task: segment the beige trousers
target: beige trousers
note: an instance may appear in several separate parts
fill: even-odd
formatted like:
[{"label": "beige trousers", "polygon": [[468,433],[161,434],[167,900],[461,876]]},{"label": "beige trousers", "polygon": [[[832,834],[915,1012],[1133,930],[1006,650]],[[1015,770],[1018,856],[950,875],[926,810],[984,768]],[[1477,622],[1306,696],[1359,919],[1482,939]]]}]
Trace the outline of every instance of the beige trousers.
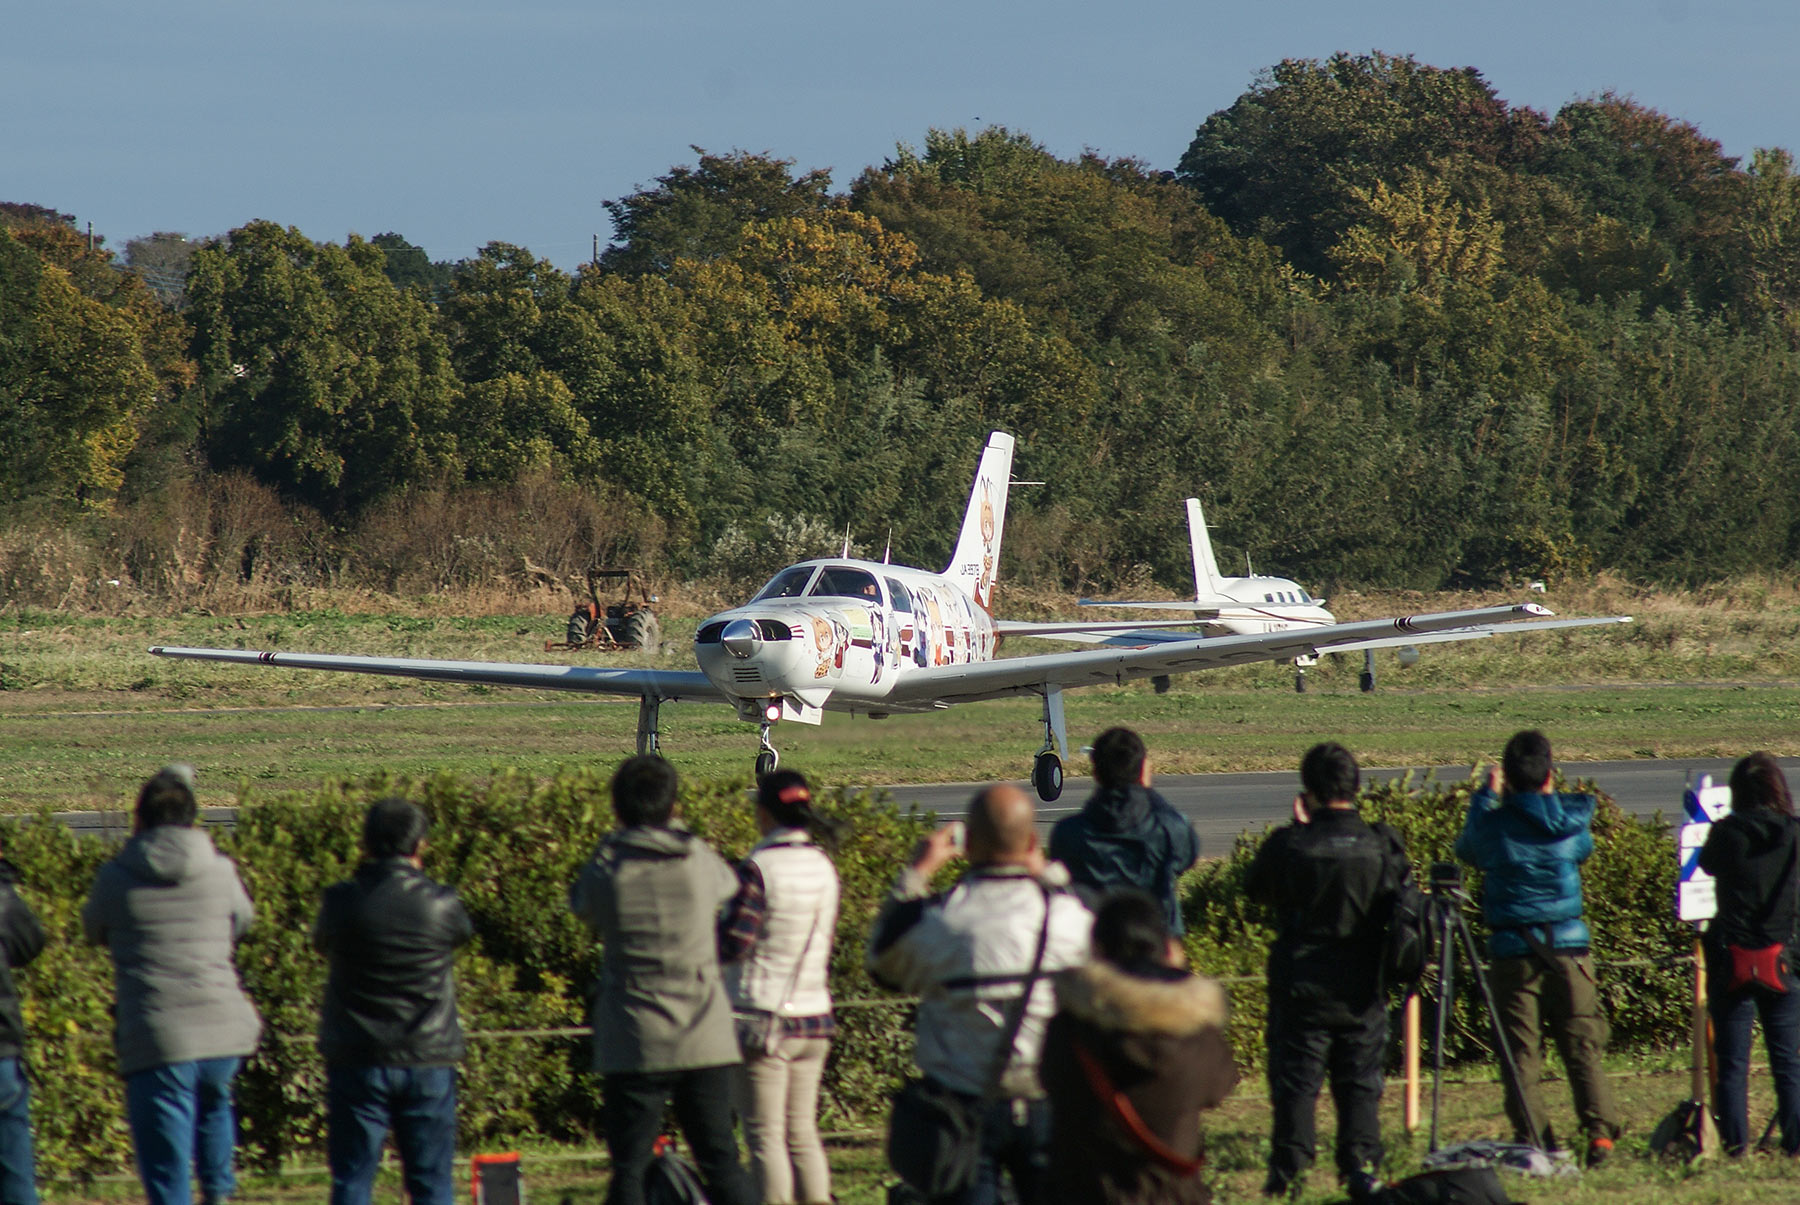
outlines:
[{"label": "beige trousers", "polygon": [[805,1039],[783,1038],[774,1054],[749,1060],[735,1072],[735,1104],[742,1120],[753,1177],[765,1205],[821,1205],[832,1201],[830,1175],[817,1125],[818,1090],[830,1044],[828,1039]]}]

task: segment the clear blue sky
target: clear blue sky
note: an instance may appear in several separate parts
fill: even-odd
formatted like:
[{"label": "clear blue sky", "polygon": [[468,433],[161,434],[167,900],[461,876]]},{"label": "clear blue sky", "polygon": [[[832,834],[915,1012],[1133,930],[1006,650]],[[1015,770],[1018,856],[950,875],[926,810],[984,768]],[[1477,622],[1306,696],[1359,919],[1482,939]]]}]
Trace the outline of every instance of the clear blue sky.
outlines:
[{"label": "clear blue sky", "polygon": [[1800,4],[1793,0],[1525,0],[1485,5],[1453,0],[1114,0],[881,4],[784,0],[729,4],[713,0],[285,0],[67,0],[11,6],[0,42],[0,200],[38,203],[74,214],[114,246],[159,229],[208,236],[263,217],[327,241],[397,230],[437,259],[461,259],[492,239],[514,242],[569,267],[611,232],[603,204],[694,158],[688,146],[772,152],[804,168],[830,167],[837,188],[933,127],[1005,125],[1068,157],[1086,148],[1173,168],[1200,123],[1279,59],[1378,49],[1444,67],[1476,66],[1507,101],[1547,109],[1608,88],[1692,123],[1742,157],[1758,146],[1800,147]]}]

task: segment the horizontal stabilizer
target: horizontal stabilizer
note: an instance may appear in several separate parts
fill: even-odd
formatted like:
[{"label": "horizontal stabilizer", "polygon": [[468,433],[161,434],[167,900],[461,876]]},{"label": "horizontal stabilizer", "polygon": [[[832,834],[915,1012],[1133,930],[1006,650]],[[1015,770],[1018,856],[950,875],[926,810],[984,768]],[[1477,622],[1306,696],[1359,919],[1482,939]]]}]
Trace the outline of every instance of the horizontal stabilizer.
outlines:
[{"label": "horizontal stabilizer", "polygon": [[996,621],[998,633],[1005,636],[1040,637],[1051,638],[1081,634],[1106,633],[1122,633],[1131,631],[1191,627],[1195,621],[1194,617],[1181,619],[1145,621],[1081,621],[1059,622]]}]

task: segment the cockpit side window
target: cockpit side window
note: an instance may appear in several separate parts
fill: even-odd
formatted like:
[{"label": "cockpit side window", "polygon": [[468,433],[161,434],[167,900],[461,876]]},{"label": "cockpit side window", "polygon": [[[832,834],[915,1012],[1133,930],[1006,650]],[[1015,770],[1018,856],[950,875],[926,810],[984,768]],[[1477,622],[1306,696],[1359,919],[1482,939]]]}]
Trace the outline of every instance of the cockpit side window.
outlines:
[{"label": "cockpit side window", "polygon": [[892,607],[895,612],[913,613],[914,609],[910,594],[904,584],[897,580],[890,577],[886,579]]},{"label": "cockpit side window", "polygon": [[783,571],[773,579],[756,595],[753,601],[801,596],[807,583],[813,577],[815,566],[795,566]]},{"label": "cockpit side window", "polygon": [[880,597],[879,587],[874,576],[866,571],[845,566],[827,566],[822,571],[818,580],[808,592],[808,597],[844,597],[879,602]]}]

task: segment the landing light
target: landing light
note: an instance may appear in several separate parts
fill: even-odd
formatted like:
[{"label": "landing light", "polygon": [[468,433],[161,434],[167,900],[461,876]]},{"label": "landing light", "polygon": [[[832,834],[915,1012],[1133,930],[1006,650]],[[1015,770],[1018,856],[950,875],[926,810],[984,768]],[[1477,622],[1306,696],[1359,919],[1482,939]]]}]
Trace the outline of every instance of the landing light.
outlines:
[{"label": "landing light", "polygon": [[782,712],[781,703],[777,700],[767,704],[764,709],[764,715],[767,720],[771,722],[776,722],[781,718]]}]

